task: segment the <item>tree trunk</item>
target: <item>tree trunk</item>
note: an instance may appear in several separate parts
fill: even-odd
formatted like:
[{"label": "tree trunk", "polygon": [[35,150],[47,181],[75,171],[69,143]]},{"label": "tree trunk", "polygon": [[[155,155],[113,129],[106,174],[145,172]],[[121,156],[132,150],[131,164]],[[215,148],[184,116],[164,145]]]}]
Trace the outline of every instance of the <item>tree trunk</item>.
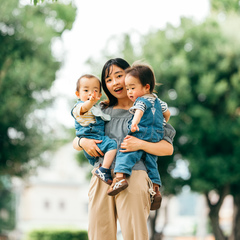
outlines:
[{"label": "tree trunk", "polygon": [[151,236],[150,234],[150,240],[154,240],[155,239],[156,231],[155,229],[156,225],[156,220],[158,215],[158,211],[160,210],[157,210],[155,211],[151,213],[150,213],[149,217],[150,227]]},{"label": "tree trunk", "polygon": [[154,213],[150,214],[149,218],[151,234],[150,235],[150,240],[162,240],[164,236],[163,235],[163,231],[168,223],[168,203],[171,197],[172,196],[167,196],[169,197],[164,197],[164,205],[162,204],[161,208],[162,208],[164,216],[164,224],[162,229],[160,233],[156,232],[155,228],[156,226],[156,220],[159,213],[159,210],[158,210]]},{"label": "tree trunk", "polygon": [[214,236],[215,236],[215,240],[225,240],[228,238],[226,237],[225,237],[221,228],[220,229],[219,220],[219,212],[223,202],[224,198],[228,195],[229,191],[229,187],[228,186],[224,186],[223,188],[219,190],[218,195],[219,193],[219,198],[217,202],[214,204],[211,203],[208,192],[205,194],[210,211],[209,212],[209,216],[211,223],[212,228]]},{"label": "tree trunk", "polygon": [[214,210],[212,211],[210,210],[209,216],[210,218],[212,228],[215,238],[215,240],[225,240],[227,239],[224,235],[219,225],[219,220],[218,213],[216,216],[214,212],[215,212]]}]

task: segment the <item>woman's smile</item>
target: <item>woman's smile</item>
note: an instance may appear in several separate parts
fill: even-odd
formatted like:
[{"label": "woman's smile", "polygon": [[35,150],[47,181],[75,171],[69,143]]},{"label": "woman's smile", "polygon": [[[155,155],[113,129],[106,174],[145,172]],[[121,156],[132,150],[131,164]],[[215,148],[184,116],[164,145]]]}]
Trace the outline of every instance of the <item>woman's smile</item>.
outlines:
[{"label": "woman's smile", "polygon": [[118,87],[114,89],[114,92],[118,93],[122,93],[121,92],[123,89],[123,87]]}]

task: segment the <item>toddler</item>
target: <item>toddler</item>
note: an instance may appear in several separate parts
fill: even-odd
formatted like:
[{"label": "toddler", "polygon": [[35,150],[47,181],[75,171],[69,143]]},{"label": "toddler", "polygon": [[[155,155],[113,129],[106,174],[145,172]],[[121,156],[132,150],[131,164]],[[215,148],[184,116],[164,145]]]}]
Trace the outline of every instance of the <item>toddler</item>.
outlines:
[{"label": "toddler", "polygon": [[[102,142],[97,144],[98,146],[104,154],[104,158],[103,165],[95,171],[95,175],[108,184],[111,185],[112,179],[110,167],[115,157],[117,150],[117,144],[115,140],[111,139],[107,136],[105,136],[104,128],[105,122],[103,121],[110,121],[110,116],[103,113],[99,107],[95,105],[101,97],[101,83],[99,79],[93,75],[87,74],[80,77],[77,82],[76,92],[75,93],[78,98],[77,102],[74,106],[71,112],[72,115],[75,119],[75,123],[76,135],[80,138],[78,139],[84,138],[102,140]],[[90,164],[93,166],[97,159],[95,157],[91,157],[85,150],[84,154],[88,159]]]},{"label": "toddler", "polygon": [[[133,115],[133,116],[129,123],[129,131],[128,135],[132,135],[140,139],[151,142],[158,142],[162,139],[164,131],[163,126],[169,119],[170,115],[170,111],[168,109],[167,104],[159,99],[153,92],[155,84],[155,79],[153,71],[148,65],[138,64],[131,67],[125,70],[126,74],[125,83],[129,99],[135,103],[129,110]],[[126,175],[131,175],[132,168],[138,160],[139,161],[144,154],[146,168],[147,168],[149,178],[151,179],[155,193],[153,201],[151,205],[151,210],[159,209],[161,202],[161,195],[159,191],[161,184],[160,176],[158,171],[157,162],[157,156],[146,153],[141,150],[133,152],[118,152],[116,159],[116,163],[114,171],[117,175],[108,191],[108,195],[113,196],[128,187],[128,183],[126,179]]]}]

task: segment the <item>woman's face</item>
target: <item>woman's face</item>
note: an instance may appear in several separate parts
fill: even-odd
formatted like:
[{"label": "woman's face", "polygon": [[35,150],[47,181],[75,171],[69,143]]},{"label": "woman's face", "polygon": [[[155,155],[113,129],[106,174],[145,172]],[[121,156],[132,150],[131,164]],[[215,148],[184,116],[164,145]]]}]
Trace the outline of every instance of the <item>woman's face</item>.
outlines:
[{"label": "woman's face", "polygon": [[127,97],[127,93],[125,85],[125,75],[126,77],[125,71],[121,68],[115,65],[112,65],[110,68],[109,75],[105,79],[106,86],[109,91],[112,95],[118,99]]}]

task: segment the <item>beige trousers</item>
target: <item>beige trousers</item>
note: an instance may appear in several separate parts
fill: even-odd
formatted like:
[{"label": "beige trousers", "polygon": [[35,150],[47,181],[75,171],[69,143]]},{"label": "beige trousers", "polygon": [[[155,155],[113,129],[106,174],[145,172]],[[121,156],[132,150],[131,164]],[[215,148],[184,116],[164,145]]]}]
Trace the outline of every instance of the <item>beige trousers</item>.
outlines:
[{"label": "beige trousers", "polygon": [[129,184],[128,188],[113,197],[107,195],[108,185],[95,176],[93,175],[90,183],[89,196],[89,221],[88,234],[89,240],[117,240],[117,218],[119,221],[123,237],[124,240],[147,240],[149,239],[148,235],[147,222],[150,210],[150,196],[148,190],[148,176],[146,172],[142,170],[133,170],[131,176],[127,180]]}]

